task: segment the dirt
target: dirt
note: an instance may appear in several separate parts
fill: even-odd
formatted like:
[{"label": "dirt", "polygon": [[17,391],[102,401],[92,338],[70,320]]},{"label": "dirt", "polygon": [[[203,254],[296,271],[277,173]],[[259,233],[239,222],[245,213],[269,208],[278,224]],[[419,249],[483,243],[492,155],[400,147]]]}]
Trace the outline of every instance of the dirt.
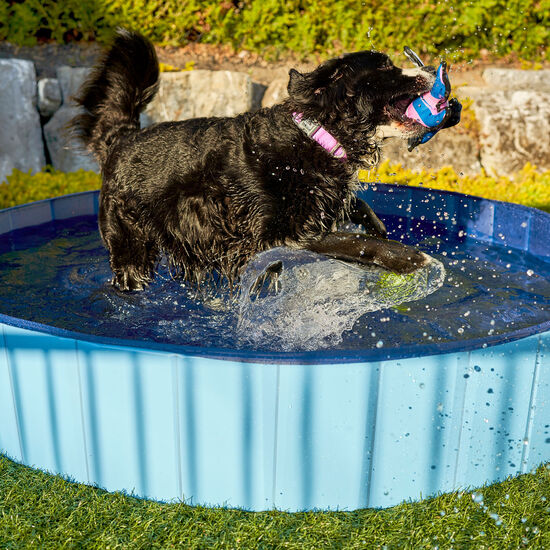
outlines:
[{"label": "dirt", "polygon": [[[302,71],[312,69],[318,63],[314,60],[306,61],[295,58],[287,58],[274,61],[267,61],[255,53],[246,51],[235,52],[229,47],[193,43],[179,48],[167,47],[156,47],[160,62],[179,68],[185,67],[187,63],[192,62],[195,69],[240,71],[249,74],[254,82],[267,85],[276,78],[286,76],[292,67]],[[30,47],[19,47],[6,42],[0,42],[0,58],[20,58],[32,60],[35,64],[38,78],[55,77],[56,68],[61,65],[78,66],[92,66],[101,53],[101,48],[95,43],[73,43],[67,44],[45,43]],[[466,84],[476,86],[483,85],[482,73],[484,69],[494,66],[518,68],[520,63],[505,60],[494,63],[486,59],[480,59],[472,62],[453,65],[453,86]],[[404,59],[395,59],[395,63],[409,63]]]}]

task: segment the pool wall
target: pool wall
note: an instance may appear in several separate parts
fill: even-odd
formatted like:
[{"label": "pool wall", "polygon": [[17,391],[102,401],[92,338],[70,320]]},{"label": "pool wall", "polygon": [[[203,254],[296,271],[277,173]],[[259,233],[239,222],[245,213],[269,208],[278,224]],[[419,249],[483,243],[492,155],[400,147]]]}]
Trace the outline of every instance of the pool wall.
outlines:
[{"label": "pool wall", "polygon": [[[501,480],[550,461],[550,332],[544,332],[491,347],[391,360],[319,363],[319,359],[285,362],[226,359],[97,342],[91,338],[67,337],[39,326],[2,316],[0,326],[0,451],[17,461],[112,491],[118,490],[153,499],[259,510],[349,509],[395,505],[404,500]],[[52,219],[90,213],[97,210],[97,194],[88,193],[0,212],[0,232],[41,223]],[[482,238],[488,229],[488,222],[482,216],[477,230]],[[493,204],[492,231],[497,230]]]},{"label": "pool wall", "polygon": [[0,450],[21,463],[67,475],[76,481],[162,500],[180,499],[190,503],[242,507],[251,510],[333,508],[346,509],[394,505],[403,500],[499,480],[526,471],[550,459],[550,374],[548,334],[533,336],[519,341],[472,352],[363,364],[312,365],[243,363],[93,344],[2,325],[3,351],[0,361]]}]

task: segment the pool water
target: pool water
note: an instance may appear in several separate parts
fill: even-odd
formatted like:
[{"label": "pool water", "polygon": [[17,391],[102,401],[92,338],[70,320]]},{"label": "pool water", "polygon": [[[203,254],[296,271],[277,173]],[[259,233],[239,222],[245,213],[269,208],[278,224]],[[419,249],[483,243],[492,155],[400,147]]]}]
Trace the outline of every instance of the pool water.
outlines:
[{"label": "pool water", "polygon": [[[199,296],[182,281],[171,277],[169,270],[162,265],[154,282],[144,292],[122,293],[111,286],[107,253],[100,240],[95,216],[85,216],[14,231],[0,236],[0,312],[6,315],[79,333],[173,346],[196,346],[220,349],[250,349],[262,352],[278,352],[277,343],[243,338],[237,329],[239,313],[238,298],[223,291],[208,292]],[[479,241],[459,231],[455,232],[442,224],[409,219],[406,232],[402,227],[403,217],[383,216],[391,237],[416,246],[444,264],[446,276],[442,286],[424,298],[363,314],[330,346],[343,356],[367,358],[382,351],[390,358],[432,351],[439,352],[497,343],[521,337],[538,331],[543,324],[550,323],[550,263],[524,251],[502,245]]]}]

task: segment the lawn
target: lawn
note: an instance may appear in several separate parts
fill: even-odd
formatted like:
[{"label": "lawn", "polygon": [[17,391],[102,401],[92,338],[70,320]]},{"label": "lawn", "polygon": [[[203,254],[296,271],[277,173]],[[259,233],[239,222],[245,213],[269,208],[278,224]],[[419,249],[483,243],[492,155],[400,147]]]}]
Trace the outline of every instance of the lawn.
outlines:
[{"label": "lawn", "polygon": [[305,550],[325,548],[360,549],[435,549],[483,549],[550,548],[550,464],[540,467],[534,472],[471,491],[457,492],[381,510],[368,509],[351,512],[321,512],[287,513],[278,511],[254,513],[238,510],[210,509],[177,503],[167,504],[142,500],[118,493],[112,494],[17,464],[0,455],[0,549],[23,548],[107,548],[111,549],[158,548],[214,549],[219,548],[257,549],[284,548]]}]

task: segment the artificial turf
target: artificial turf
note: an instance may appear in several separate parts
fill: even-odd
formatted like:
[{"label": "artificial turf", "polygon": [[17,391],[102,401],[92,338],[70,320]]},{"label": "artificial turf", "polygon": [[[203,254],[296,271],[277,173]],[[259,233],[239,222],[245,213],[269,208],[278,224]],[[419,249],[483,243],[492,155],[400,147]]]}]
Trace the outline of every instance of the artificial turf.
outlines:
[{"label": "artificial turf", "polygon": [[284,548],[305,550],[326,548],[373,549],[483,549],[550,548],[550,464],[539,467],[536,471],[473,491],[456,492],[383,510],[369,509],[352,512],[317,512],[289,513],[278,511],[256,513],[234,510],[192,507],[182,503],[166,504],[138,499],[119,493],[109,493],[20,465],[0,455],[0,549],[25,548],[107,548],[111,549],[158,548],[210,549],[225,548],[248,549]]}]

